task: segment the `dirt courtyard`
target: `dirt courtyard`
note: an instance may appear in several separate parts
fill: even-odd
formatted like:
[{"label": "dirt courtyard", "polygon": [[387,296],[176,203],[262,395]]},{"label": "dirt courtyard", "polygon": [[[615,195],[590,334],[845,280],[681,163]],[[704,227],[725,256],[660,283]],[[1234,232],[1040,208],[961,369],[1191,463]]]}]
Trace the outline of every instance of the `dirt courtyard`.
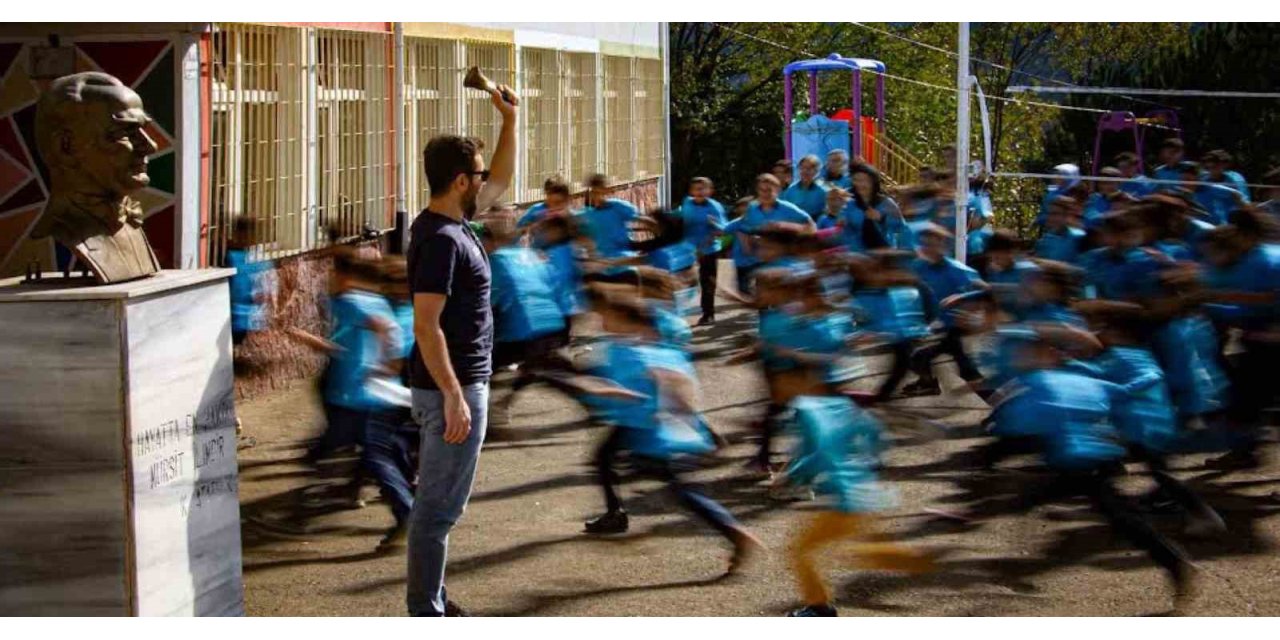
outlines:
[{"label": "dirt courtyard", "polygon": [[[474,615],[661,616],[774,616],[796,606],[796,589],[785,559],[788,539],[813,505],[770,502],[764,485],[744,477],[743,465],[754,450],[750,424],[763,410],[764,391],[755,364],[724,365],[753,323],[746,312],[725,310],[717,327],[696,330],[693,346],[708,420],[735,443],[694,478],[764,540],[771,550],[736,577],[721,579],[729,549],[714,532],[687,516],[656,482],[624,480],[622,494],[631,515],[631,532],[620,537],[594,538],[581,533],[582,522],[603,510],[588,461],[601,433],[586,427],[574,402],[542,386],[522,392],[515,404],[507,437],[486,444],[471,504],[450,538],[449,595]],[[1039,480],[1032,459],[1012,459],[998,475],[972,472],[971,451],[983,441],[981,400],[955,390],[940,397],[902,401],[884,415],[893,441],[882,475],[898,492],[898,506],[885,514],[884,531],[891,538],[941,553],[939,571],[915,578],[861,570],[842,564],[839,547],[828,549],[824,561],[842,616],[881,615],[1162,615],[1172,603],[1162,575],[1143,553],[1115,537],[1083,501],[1046,505],[1027,512],[1011,506],[1016,488]],[[393,519],[372,485],[365,488],[368,506],[355,510],[325,500],[344,479],[342,463],[310,467],[301,462],[305,442],[318,434],[323,424],[313,385],[305,382],[237,407],[246,431],[259,444],[240,452],[242,519],[247,612],[252,615],[328,616],[404,615],[405,555],[379,555],[374,548]],[[1226,474],[1201,470],[1204,455],[1175,458],[1174,467],[1221,512],[1230,530],[1226,536],[1199,540],[1183,535],[1179,516],[1158,516],[1156,522],[1184,546],[1199,566],[1200,595],[1188,612],[1195,615],[1280,615],[1280,562],[1274,552],[1280,529],[1277,467],[1269,463],[1256,472]],[[1129,494],[1141,492],[1148,481],[1133,464],[1123,484]],[[970,509],[987,515],[968,522],[938,516],[938,511]],[[868,373],[888,368],[880,358],[867,358]],[[948,364],[943,389],[958,387]]]}]

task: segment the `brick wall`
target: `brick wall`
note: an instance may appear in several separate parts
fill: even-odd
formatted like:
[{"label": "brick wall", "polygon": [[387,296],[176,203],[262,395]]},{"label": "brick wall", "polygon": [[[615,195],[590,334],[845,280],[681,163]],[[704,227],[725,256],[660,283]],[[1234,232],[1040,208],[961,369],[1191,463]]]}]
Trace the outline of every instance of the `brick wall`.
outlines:
[{"label": "brick wall", "polygon": [[[331,261],[328,251],[317,251],[278,260],[273,274],[275,294],[268,304],[269,329],[251,335],[235,349],[237,399],[248,399],[316,377],[323,367],[324,357],[290,339],[284,332],[295,327],[323,337],[328,335],[329,327],[325,309]],[[656,179],[625,185],[619,188],[615,196],[630,201],[644,212],[659,205],[660,199]],[[364,243],[364,247],[374,250],[375,243]],[[576,206],[582,206],[581,197],[576,197]]]}]

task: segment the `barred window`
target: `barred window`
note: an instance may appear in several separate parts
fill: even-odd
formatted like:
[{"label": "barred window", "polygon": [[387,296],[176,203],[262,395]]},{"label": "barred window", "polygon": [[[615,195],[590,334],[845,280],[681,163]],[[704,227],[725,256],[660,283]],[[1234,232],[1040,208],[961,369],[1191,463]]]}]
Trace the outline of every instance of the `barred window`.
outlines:
[{"label": "barred window", "polygon": [[547,178],[564,172],[566,168],[561,161],[564,156],[560,131],[563,120],[562,101],[562,82],[559,53],[554,50],[521,48],[521,95],[524,127],[523,136],[524,152],[523,183],[516,196],[519,201],[528,202],[540,199],[542,186]]},{"label": "barred window", "polygon": [[636,59],[636,75],[635,91],[636,101],[636,114],[638,134],[636,179],[663,175],[665,168],[665,150],[666,122],[664,116],[664,64],[661,60],[647,59]]},{"label": "barred window", "polygon": [[334,233],[340,240],[359,236],[365,227],[383,230],[393,227],[395,184],[394,148],[390,134],[393,130],[392,75],[391,55],[393,43],[390,34],[354,32],[324,29],[317,31],[317,144],[319,157],[317,222],[319,230]]},{"label": "barred window", "polygon": [[564,80],[564,121],[569,124],[561,130],[564,140],[562,147],[569,157],[562,163],[566,170],[565,178],[572,184],[575,190],[583,188],[585,177],[601,170],[599,152],[597,103],[599,74],[597,68],[597,56],[592,53],[567,53],[563,54],[565,75]]},{"label": "barred window", "polygon": [[[487,144],[484,153],[487,160],[491,158],[501,129],[502,117],[492,105],[490,95],[486,92],[474,89],[462,89],[464,99],[463,124],[465,135],[482,139]],[[514,48],[509,44],[465,41],[463,45],[465,57],[464,69],[477,66],[496,84],[515,86],[514,75]],[[458,81],[459,87],[463,78],[459,77]]]},{"label": "barred window", "polygon": [[635,149],[636,135],[634,115],[634,58],[605,56],[604,106],[606,151],[606,172],[614,182],[624,182],[632,179],[636,174]]},{"label": "barred window", "polygon": [[411,37],[405,40],[406,71],[405,76],[405,152],[408,192],[406,196],[406,206],[410,215],[426,208],[430,196],[423,164],[423,150],[430,139],[438,135],[459,133],[461,85],[465,70],[461,63],[462,55],[460,42],[449,40]]},{"label": "barred window", "polygon": [[304,116],[305,91],[304,44],[301,30],[257,25],[230,24],[217,26],[212,34],[211,213],[207,235],[209,263],[222,265],[230,235],[231,221],[243,215],[252,220],[259,257],[305,247],[306,194]]}]

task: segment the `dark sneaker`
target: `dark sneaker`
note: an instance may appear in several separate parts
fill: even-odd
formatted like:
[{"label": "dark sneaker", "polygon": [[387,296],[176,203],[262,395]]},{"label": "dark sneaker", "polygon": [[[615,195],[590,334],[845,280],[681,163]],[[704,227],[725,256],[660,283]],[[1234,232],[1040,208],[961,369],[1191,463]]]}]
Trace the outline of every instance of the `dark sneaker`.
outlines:
[{"label": "dark sneaker", "polygon": [[1204,464],[1204,468],[1215,470],[1229,471],[1234,470],[1246,470],[1255,469],[1260,466],[1260,462],[1257,456],[1250,452],[1234,451],[1224,455],[1207,460]]},{"label": "dark sneaker", "polygon": [[820,605],[810,605],[797,609],[791,611],[786,614],[786,617],[838,617],[838,611],[832,606],[825,603]]},{"label": "dark sneaker", "polygon": [[445,608],[445,617],[470,617],[468,612],[451,600],[447,600]]},{"label": "dark sneaker", "polygon": [[901,388],[900,395],[906,397],[922,396],[941,395],[941,390],[940,385],[936,379],[931,380],[918,380]]},{"label": "dark sneaker", "polygon": [[695,326],[699,327],[710,326],[714,325],[716,321],[714,316],[704,315],[700,317]]},{"label": "dark sneaker", "polygon": [[614,534],[625,533],[629,527],[629,520],[625,511],[609,512],[593,520],[586,522],[584,528],[584,533],[595,534]]},{"label": "dark sneaker", "polygon": [[380,553],[396,551],[407,548],[408,531],[409,529],[407,523],[397,525],[388,531],[377,547],[376,551]]}]

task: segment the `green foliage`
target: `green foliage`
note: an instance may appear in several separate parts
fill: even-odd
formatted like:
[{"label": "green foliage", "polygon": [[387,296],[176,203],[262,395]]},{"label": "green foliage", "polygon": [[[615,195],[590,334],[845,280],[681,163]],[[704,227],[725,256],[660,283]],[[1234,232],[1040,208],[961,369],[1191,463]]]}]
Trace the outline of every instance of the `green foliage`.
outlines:
[{"label": "green foliage", "polygon": [[[783,66],[790,61],[836,53],[885,61],[889,74],[945,87],[956,87],[955,58],[851,23],[670,23],[673,172],[676,186],[696,175],[711,176],[726,201],[746,194],[752,178],[782,156]],[[1101,69],[1136,68],[1148,57],[1187,40],[1186,24],[976,23],[971,26],[971,55],[1016,71],[975,63],[971,67],[987,96],[1004,96],[1009,85],[1044,83],[1023,73],[1080,84]],[[995,171],[1040,171],[1064,161],[1084,162],[1079,153],[1093,141],[1073,142],[1072,151],[1063,158],[1061,147],[1047,148],[1045,143],[1064,139],[1061,132],[1074,128],[1061,109],[988,100],[993,148],[992,163]],[[886,77],[887,133],[890,138],[927,163],[939,163],[943,146],[955,143],[956,93]],[[1001,180],[993,184],[997,214],[1004,225],[1025,229],[1046,186],[1042,182]],[[895,23],[869,25],[950,51],[956,50],[957,26],[953,23]],[[847,74],[824,74],[819,93],[820,108],[827,113],[849,105]],[[982,154],[982,131],[976,102],[972,107],[972,157]],[[873,113],[874,75],[864,75],[864,114]],[[797,79],[796,104],[801,114],[807,101],[804,79]],[[782,46],[774,46],[736,33],[735,29]],[[1022,100],[1054,102],[1053,98],[1018,96]],[[1083,121],[1096,122],[1092,114],[1087,114]]]},{"label": "green foliage", "polygon": [[[1280,29],[1269,23],[1210,23],[1153,42],[1140,59],[1131,64],[1115,63],[1095,65],[1081,82],[1087,85],[1225,91],[1278,92],[1280,85],[1275,69],[1280,66]],[[1238,169],[1248,178],[1257,179],[1269,168],[1280,164],[1280,112],[1274,99],[1181,97],[1151,97],[1151,101],[1177,108],[1190,159],[1196,159],[1205,151],[1222,148],[1234,155]],[[1096,120],[1072,116],[1064,119],[1051,138],[1050,152],[1063,155],[1069,149],[1092,150]],[[1129,110],[1142,114],[1153,105],[1094,98],[1091,103],[1079,98],[1077,104]],[[1151,143],[1170,134],[1155,130],[1148,135],[1147,162],[1154,162],[1155,144]],[[1104,165],[1121,146],[1108,139],[1102,154]],[[1091,161],[1091,157],[1080,157],[1081,161]]]}]

